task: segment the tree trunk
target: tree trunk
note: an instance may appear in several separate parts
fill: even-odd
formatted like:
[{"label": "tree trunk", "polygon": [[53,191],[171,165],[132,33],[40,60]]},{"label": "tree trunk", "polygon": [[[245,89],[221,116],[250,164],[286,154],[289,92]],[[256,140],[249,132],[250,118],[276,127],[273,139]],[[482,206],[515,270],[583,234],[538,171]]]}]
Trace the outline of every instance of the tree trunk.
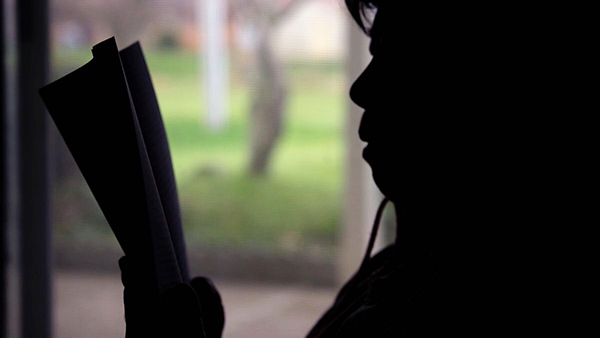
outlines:
[{"label": "tree trunk", "polygon": [[283,78],[283,72],[282,67],[274,55],[271,44],[271,40],[268,32],[263,32],[258,49],[258,71],[253,105],[251,114],[252,120],[252,130],[251,139],[252,145],[250,170],[251,174],[259,176],[267,174],[269,161],[282,129],[284,108],[287,100],[287,89],[286,83]]}]

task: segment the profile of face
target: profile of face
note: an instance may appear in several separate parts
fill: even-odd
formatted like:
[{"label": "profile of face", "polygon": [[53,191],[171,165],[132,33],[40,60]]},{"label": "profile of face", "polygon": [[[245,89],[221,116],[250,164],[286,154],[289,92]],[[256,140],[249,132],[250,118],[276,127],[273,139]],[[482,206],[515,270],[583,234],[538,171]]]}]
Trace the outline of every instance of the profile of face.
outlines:
[{"label": "profile of face", "polygon": [[[453,182],[452,165],[455,161],[457,152],[455,147],[457,138],[455,134],[460,124],[456,116],[444,111],[442,102],[448,102],[443,93],[451,93],[448,89],[439,90],[433,84],[441,81],[437,77],[441,68],[435,68],[440,62],[432,59],[426,45],[419,49],[421,41],[416,36],[412,42],[407,40],[406,34],[400,36],[394,28],[395,24],[390,7],[380,7],[370,28],[370,51],[372,58],[369,64],[350,89],[350,97],[356,104],[364,109],[359,130],[359,138],[368,143],[363,152],[363,157],[371,167],[375,183],[384,195],[395,203],[415,202],[424,198],[431,202],[430,197],[448,191],[441,186]],[[399,48],[405,44],[410,44],[411,48],[407,50]]]},{"label": "profile of face", "polygon": [[361,140],[368,143],[363,152],[363,157],[372,168],[374,181],[385,196],[395,202],[400,200],[402,196],[403,160],[398,156],[400,139],[403,138],[399,118],[398,105],[398,92],[396,86],[398,79],[394,78],[394,70],[398,67],[393,61],[393,52],[389,42],[393,37],[390,32],[386,32],[386,13],[383,9],[379,9],[370,30],[371,43],[369,48],[373,58],[368,66],[354,83],[350,92],[351,99],[364,110],[359,130],[359,136]]},{"label": "profile of face", "polygon": [[[371,167],[374,180],[381,192],[394,203],[434,206],[446,205],[451,201],[458,201],[468,185],[477,185],[481,155],[487,151],[482,135],[489,129],[473,126],[475,121],[482,121],[481,107],[484,103],[484,96],[465,74],[467,69],[478,69],[465,67],[465,57],[455,49],[464,47],[454,43],[455,39],[447,38],[438,31],[433,32],[419,25],[422,17],[410,18],[404,16],[400,25],[391,7],[379,7],[370,29],[372,60],[350,89],[350,98],[364,110],[359,130],[359,138],[369,144],[364,148],[363,157]],[[401,33],[397,28],[401,25],[405,30]],[[411,26],[419,28],[407,31]]]}]

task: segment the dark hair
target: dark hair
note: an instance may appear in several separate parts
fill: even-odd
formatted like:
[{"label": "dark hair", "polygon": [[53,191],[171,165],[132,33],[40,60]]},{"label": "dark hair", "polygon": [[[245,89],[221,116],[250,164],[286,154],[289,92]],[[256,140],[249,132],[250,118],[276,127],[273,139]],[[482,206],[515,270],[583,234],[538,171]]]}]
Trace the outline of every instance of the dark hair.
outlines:
[{"label": "dark hair", "polygon": [[383,0],[345,0],[347,6],[352,16],[357,23],[360,27],[366,34],[370,34],[370,27],[366,26],[372,24],[369,19],[368,14],[369,13],[377,9],[377,8]]}]

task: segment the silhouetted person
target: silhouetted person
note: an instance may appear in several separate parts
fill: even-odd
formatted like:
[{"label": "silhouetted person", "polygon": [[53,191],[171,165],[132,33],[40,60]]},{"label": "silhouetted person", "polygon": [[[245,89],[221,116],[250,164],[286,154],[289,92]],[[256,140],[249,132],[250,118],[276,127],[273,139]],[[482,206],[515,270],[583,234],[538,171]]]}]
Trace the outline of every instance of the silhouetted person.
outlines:
[{"label": "silhouetted person", "polygon": [[[370,50],[373,57],[369,65],[353,85],[350,94],[353,101],[365,110],[359,130],[360,139],[368,143],[362,155],[371,167],[375,183],[396,208],[397,224],[396,241],[369,259],[369,251],[359,270],[341,291],[329,311],[320,320],[307,337],[397,337],[486,336],[482,328],[492,329],[489,320],[496,316],[500,304],[492,301],[491,284],[482,279],[485,269],[479,263],[484,252],[475,250],[474,241],[485,239],[475,234],[482,210],[477,200],[488,198],[478,188],[492,188],[486,182],[487,151],[491,151],[485,138],[477,137],[485,126],[477,123],[478,116],[489,110],[487,81],[478,81],[477,72],[485,72],[484,59],[476,57],[478,32],[471,27],[464,31],[461,12],[443,5],[393,1],[347,1],[351,14],[371,37]],[[372,24],[362,15],[377,10]]]},{"label": "silhouetted person", "polygon": [[[577,150],[584,142],[568,130],[585,135],[577,112],[587,112],[592,99],[588,78],[592,52],[588,52],[590,23],[582,8],[529,2],[510,3],[442,1],[346,0],[352,15],[371,37],[372,61],[351,88],[351,99],[365,110],[359,130],[360,138],[369,144],[362,155],[372,168],[374,182],[396,208],[397,226],[396,242],[369,258],[372,239],[361,268],[341,290],[334,303],[309,334],[307,338],[546,336],[566,327],[570,336],[579,324],[567,313],[585,308],[572,293],[584,279],[570,270],[579,270],[586,254],[580,254],[581,232],[567,229],[577,222],[565,200],[586,194],[564,186],[588,186],[587,176],[578,184],[572,184],[582,167],[574,157],[588,157]],[[374,21],[365,20],[369,11],[377,11]],[[588,299],[592,291],[584,290],[581,299]],[[576,122],[566,117],[574,113]]]}]

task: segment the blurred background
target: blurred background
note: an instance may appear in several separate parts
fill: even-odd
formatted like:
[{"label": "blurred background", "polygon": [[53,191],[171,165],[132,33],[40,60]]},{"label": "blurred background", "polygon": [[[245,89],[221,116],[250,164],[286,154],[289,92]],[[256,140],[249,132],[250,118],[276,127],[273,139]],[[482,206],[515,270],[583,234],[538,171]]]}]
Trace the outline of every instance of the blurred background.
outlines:
[{"label": "blurred background", "polygon": [[[91,46],[114,35],[121,49],[140,40],[152,77],[168,136],[176,177],[192,274],[210,276],[219,287],[227,310],[224,337],[303,337],[331,303],[340,285],[356,270],[363,254],[380,196],[361,157],[362,146],[357,134],[361,112],[348,98],[349,87],[368,62],[368,39],[355,27],[341,0],[2,0],[2,200],[2,333],[7,337],[124,337],[122,291],[117,261],[123,254],[79,171],[37,95],[38,88],[69,73],[91,59]],[[380,247],[389,236],[383,231]]]}]

